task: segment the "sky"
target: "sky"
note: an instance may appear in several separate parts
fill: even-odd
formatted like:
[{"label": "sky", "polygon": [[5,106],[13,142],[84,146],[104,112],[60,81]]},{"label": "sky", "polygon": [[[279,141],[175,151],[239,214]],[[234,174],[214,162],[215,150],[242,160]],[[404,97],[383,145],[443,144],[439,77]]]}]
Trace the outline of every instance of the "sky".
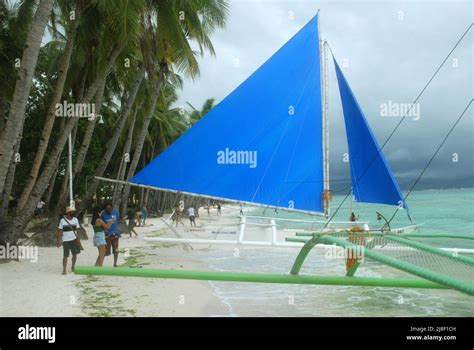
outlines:
[{"label": "sky", "polygon": [[[313,17],[320,9],[320,33],[329,44],[344,73],[380,144],[384,142],[396,124],[400,121],[400,117],[382,115],[383,106],[412,103],[429,80],[448,53],[474,20],[473,1],[323,1],[303,0],[297,1],[249,0],[245,1],[230,1],[230,14],[225,28],[217,30],[211,37],[216,53],[215,57],[208,54],[199,58],[200,77],[194,80],[186,78],[177,105],[184,107],[188,101],[198,109],[207,98],[215,98],[218,103],[249,76]],[[409,188],[425,166],[447,133],[474,95],[474,26],[449,58],[419,100],[419,115],[405,120],[383,150],[402,188]],[[416,189],[474,187],[474,103],[448,139],[418,184]],[[330,136],[330,170],[331,186],[335,193],[343,192],[350,182],[349,165],[343,160],[347,149],[341,103],[333,64],[330,59],[328,68]]]}]

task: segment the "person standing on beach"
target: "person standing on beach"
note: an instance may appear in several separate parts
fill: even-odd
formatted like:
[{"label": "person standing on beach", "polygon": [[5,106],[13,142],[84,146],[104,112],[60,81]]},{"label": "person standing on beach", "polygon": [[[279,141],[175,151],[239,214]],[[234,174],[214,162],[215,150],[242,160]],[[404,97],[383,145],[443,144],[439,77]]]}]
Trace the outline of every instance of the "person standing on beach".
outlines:
[{"label": "person standing on beach", "polygon": [[196,227],[195,216],[195,212],[193,207],[189,207],[188,210],[188,214],[190,222],[191,228],[194,224],[194,227]]},{"label": "person standing on beach", "polygon": [[101,218],[101,214],[98,207],[96,205],[93,209],[93,211],[91,223],[92,223],[94,232],[93,245],[98,248],[98,252],[99,254],[95,262],[95,266],[103,266],[103,261],[105,257],[106,249],[107,245],[105,237],[105,233],[104,230],[108,230],[114,224],[115,220],[110,221],[109,223],[105,223]]},{"label": "person standing on beach", "polygon": [[39,216],[42,216],[44,210],[45,202],[44,203],[43,199],[39,199],[41,200],[37,203],[35,210],[35,214]]},{"label": "person standing on beach", "polygon": [[114,257],[114,267],[117,267],[119,243],[120,234],[118,225],[119,219],[119,215],[117,211],[113,207],[112,203],[106,203],[105,208],[101,215],[101,219],[107,224],[112,223],[109,228],[105,230],[105,237],[107,246],[105,256],[109,256],[111,253],[111,247]]},{"label": "person standing on beach", "polygon": [[143,206],[141,210],[140,221],[140,226],[146,226],[146,221],[148,214],[148,212],[146,206]]},{"label": "person standing on beach", "polygon": [[59,224],[56,234],[58,248],[61,246],[60,241],[60,236],[62,240],[63,252],[63,270],[62,274],[66,276],[67,264],[70,251],[72,255],[72,264],[71,271],[74,271],[75,266],[77,259],[77,254],[79,254],[81,249],[80,242],[78,241],[79,237],[77,233],[77,230],[80,226],[78,219],[74,216],[75,210],[71,207],[66,207],[66,215],[61,218]]},{"label": "person standing on beach", "polygon": [[137,211],[135,207],[131,207],[128,211],[127,218],[129,220],[128,227],[130,238],[132,238],[132,231],[135,235],[136,238],[138,235],[134,228],[136,226],[137,212]]},{"label": "person standing on beach", "polygon": [[221,215],[221,206],[219,202],[217,205],[217,214],[218,216]]},{"label": "person standing on beach", "polygon": [[178,226],[178,222],[179,222],[184,226],[185,226],[181,218],[182,214],[182,211],[180,207],[178,205],[175,210],[174,214],[176,222],[176,227]]}]

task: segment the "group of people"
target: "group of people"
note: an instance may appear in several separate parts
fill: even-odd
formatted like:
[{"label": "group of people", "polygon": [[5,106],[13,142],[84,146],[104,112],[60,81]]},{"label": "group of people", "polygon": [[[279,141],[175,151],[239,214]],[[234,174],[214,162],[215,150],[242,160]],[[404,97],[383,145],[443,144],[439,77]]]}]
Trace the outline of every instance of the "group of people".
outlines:
[{"label": "group of people", "polygon": [[[183,210],[179,205],[175,208],[175,209],[172,216],[172,220],[176,222],[176,226],[177,228],[179,222],[180,223],[184,226],[184,224],[182,220]],[[191,227],[196,227],[196,217],[195,210],[192,206],[187,209],[188,219],[189,217]]]},{"label": "group of people", "polygon": [[[221,214],[221,205],[219,202],[217,205],[217,215],[220,216]],[[211,205],[210,202],[207,206],[207,212],[208,216],[210,215],[210,211]]]},{"label": "group of people", "polygon": [[[113,208],[112,203],[106,203],[103,210],[100,210],[99,207],[94,207],[93,210],[91,223],[94,231],[93,245],[98,248],[98,256],[94,266],[103,266],[104,258],[112,253],[114,257],[114,262],[113,266],[117,267],[119,251],[119,240],[121,236],[119,229],[119,214],[117,210]],[[63,250],[63,270],[62,274],[66,276],[67,270],[68,258],[72,254],[72,264],[71,271],[74,271],[75,265],[77,260],[77,256],[83,248],[80,240],[79,231],[81,227],[78,219],[74,216],[75,212],[75,208],[68,207],[65,214],[60,220],[56,235],[58,249],[62,244]]]},{"label": "group of people", "polygon": [[[176,222],[176,228],[180,222],[184,227],[184,225],[182,219],[184,208],[178,205],[173,211],[172,220]],[[192,226],[196,227],[196,212],[194,208],[195,207],[190,206],[187,210],[187,214],[190,221],[191,228]],[[217,215],[220,216],[221,214],[221,204],[219,203],[216,205],[217,209]],[[206,208],[207,210],[208,215],[210,215],[210,204],[208,204]]]}]

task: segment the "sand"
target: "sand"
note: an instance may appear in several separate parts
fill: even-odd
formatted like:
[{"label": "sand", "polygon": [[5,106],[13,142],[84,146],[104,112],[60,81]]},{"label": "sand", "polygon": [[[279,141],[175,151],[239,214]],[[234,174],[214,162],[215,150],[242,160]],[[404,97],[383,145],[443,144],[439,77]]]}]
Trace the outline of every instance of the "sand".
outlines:
[{"label": "sand", "polygon": [[[214,294],[211,285],[205,281],[175,280],[116,277],[103,276],[99,277],[79,276],[70,272],[70,264],[66,276],[61,275],[62,248],[48,247],[39,247],[37,263],[29,260],[11,261],[0,265],[0,316],[21,316],[25,317],[58,316],[74,317],[81,316],[184,316],[197,317],[229,314],[229,309]],[[119,265],[126,266],[208,270],[206,262],[193,259],[185,255],[194,248],[185,245],[154,243],[147,243],[142,238],[146,236],[154,236],[164,234],[170,237],[174,236],[161,219],[147,219],[148,227],[136,227],[139,238],[133,238],[123,235],[120,244]],[[77,265],[93,265],[97,256],[97,250],[90,239],[83,241],[84,249],[78,257]],[[184,236],[189,230],[189,222],[184,219],[186,226],[178,229]],[[106,258],[104,266],[110,266],[114,263],[112,256]],[[90,224],[86,229],[89,237],[93,237]],[[212,220],[220,220],[214,213]]]}]

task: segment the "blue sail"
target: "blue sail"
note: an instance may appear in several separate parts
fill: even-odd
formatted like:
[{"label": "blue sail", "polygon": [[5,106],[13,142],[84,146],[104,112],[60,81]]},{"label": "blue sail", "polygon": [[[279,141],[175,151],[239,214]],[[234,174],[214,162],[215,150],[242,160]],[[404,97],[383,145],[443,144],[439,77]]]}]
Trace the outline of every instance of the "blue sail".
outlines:
[{"label": "blue sail", "polygon": [[348,83],[334,57],[333,56],[338,82],[344,116],[347,139],[349,151],[349,157],[352,185],[352,192],[356,201],[360,202],[396,205],[408,209],[407,205],[396,180],[385,157],[376,140],[365,117],[363,112],[356,99]]},{"label": "blue sail", "polygon": [[131,182],[167,189],[278,207],[317,212],[323,212],[322,118],[320,76],[320,59],[318,29],[318,19],[316,15],[291,39],[220,103],[131,179]]}]

